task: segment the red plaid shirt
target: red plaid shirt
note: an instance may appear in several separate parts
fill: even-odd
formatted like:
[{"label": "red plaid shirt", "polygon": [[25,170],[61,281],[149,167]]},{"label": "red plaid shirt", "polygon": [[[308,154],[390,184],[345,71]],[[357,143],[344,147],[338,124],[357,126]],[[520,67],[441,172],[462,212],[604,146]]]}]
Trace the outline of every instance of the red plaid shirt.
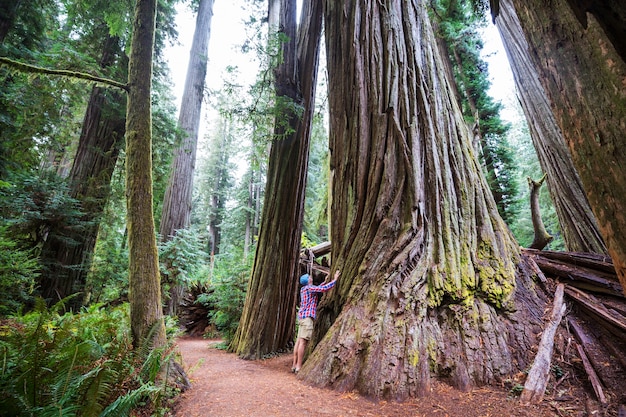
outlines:
[{"label": "red plaid shirt", "polygon": [[320,293],[325,292],[329,290],[334,287],[336,281],[332,281],[324,285],[317,286],[311,285],[307,285],[301,288],[300,292],[301,300],[301,304],[298,316],[299,319],[303,319],[307,317],[311,317],[314,319],[316,318],[316,314],[318,298],[316,297],[314,293]]}]

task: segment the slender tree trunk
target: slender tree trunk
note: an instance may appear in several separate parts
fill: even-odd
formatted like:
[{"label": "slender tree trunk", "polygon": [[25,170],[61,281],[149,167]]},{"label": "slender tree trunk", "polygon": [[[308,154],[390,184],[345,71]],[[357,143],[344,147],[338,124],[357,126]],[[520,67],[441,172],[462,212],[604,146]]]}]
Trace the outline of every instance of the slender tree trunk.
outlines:
[{"label": "slender tree trunk", "polygon": [[275,130],[278,137],[285,137],[273,142],[269,160],[267,183],[255,260],[241,320],[231,347],[243,358],[256,359],[267,353],[283,348],[292,340],[295,326],[294,312],[296,303],[298,260],[304,210],[304,201],[312,118],[313,114],[322,18],[321,2],[313,0],[304,1],[300,30],[296,43],[296,3],[292,0],[285,0],[282,7],[280,28],[289,39],[283,46],[283,62],[276,72],[276,94],[279,99],[287,98],[304,108],[304,115],[288,114],[288,126],[294,129],[293,133],[285,132],[284,121],[277,119]]},{"label": "slender tree trunk", "polygon": [[[92,91],[85,115],[77,151],[68,177],[71,197],[77,199],[84,214],[81,220],[86,225],[83,229],[71,234],[70,239],[49,239],[45,242],[41,259],[48,266],[41,279],[42,296],[53,302],[84,290],[98,231],[100,218],[108,199],[112,174],[122,145],[125,132],[125,113],[126,96],[119,91],[95,86]],[[100,65],[102,69],[114,65],[128,65],[119,46],[120,38],[107,36]],[[76,296],[70,303],[70,307],[79,307],[84,299]]]},{"label": "slender tree trunk", "polygon": [[[175,152],[168,184],[165,194],[160,225],[160,235],[163,242],[172,238],[177,230],[189,228],[192,206],[193,180],[196,158],[198,136],[207,67],[207,57],[213,11],[214,0],[201,0],[199,6],[187,73],[179,117],[179,125],[185,134],[180,145]],[[167,304],[167,313],[175,316],[182,294],[180,285],[171,282],[170,295]]]},{"label": "slender tree trunk", "polygon": [[626,77],[626,39],[623,34],[626,23],[626,2],[575,2],[567,0],[529,1],[511,0],[528,44],[528,55],[536,71],[558,125],[562,131],[608,250],[622,285],[626,289],[626,217],[623,209],[626,205],[626,143],[624,139],[626,114],[624,81]]},{"label": "slender tree trunk", "polygon": [[521,104],[527,119],[532,140],[542,169],[547,175],[547,183],[563,234],[564,240],[568,251],[584,252],[607,253],[607,249],[588,201],[579,176],[573,163],[571,155],[561,131],[553,114],[544,89],[540,83],[537,73],[530,60],[528,46],[511,0],[500,0],[500,13],[495,20],[508,56]]},{"label": "slender tree trunk", "polygon": [[322,299],[312,345],[317,345],[299,374],[308,382],[341,390],[357,390],[371,397],[399,399],[428,393],[434,376],[463,389],[502,380],[527,367],[545,302],[538,297],[515,240],[501,218],[471,146],[471,136],[457,106],[439,54],[425,2],[386,2],[326,0],[326,43],[328,50],[331,167],[334,171],[332,240],[333,268],[342,269],[339,284]]},{"label": "slender tree trunk", "polygon": [[218,254],[221,241],[221,226],[224,217],[225,203],[227,192],[229,171],[228,173],[228,168],[230,156],[228,150],[231,146],[230,135],[230,120],[224,119],[221,133],[215,142],[214,157],[215,164],[210,170],[212,171],[213,183],[210,200],[209,230],[210,246],[210,253],[212,256]]},{"label": "slender tree trunk", "polygon": [[255,186],[254,182],[255,178],[254,172],[253,170],[250,174],[248,181],[248,197],[246,206],[245,223],[244,250],[244,259],[247,259],[252,242],[253,234],[253,223],[255,216],[254,210],[255,210],[254,204]]},{"label": "slender tree trunk", "polygon": [[152,167],[151,89],[153,48],[155,36],[156,12],[156,0],[137,0],[134,13],[129,70],[129,87],[126,123],[126,186],[128,242],[129,254],[129,295],[132,337],[135,347],[142,345],[148,336],[153,335],[151,341],[154,346],[162,346],[166,340],[161,299],[159,265],[153,212]]}]

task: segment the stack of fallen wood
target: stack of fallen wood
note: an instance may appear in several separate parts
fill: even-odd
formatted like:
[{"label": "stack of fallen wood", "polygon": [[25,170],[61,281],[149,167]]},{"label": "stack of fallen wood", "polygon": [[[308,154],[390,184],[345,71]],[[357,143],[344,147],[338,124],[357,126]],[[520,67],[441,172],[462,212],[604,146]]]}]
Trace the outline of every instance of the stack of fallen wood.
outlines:
[{"label": "stack of fallen wood", "polygon": [[330,254],[331,248],[331,242],[327,241],[310,248],[301,249],[299,265],[300,264],[301,273],[307,273],[312,274],[316,271],[322,272],[324,274],[328,274],[330,269],[330,263],[327,258],[326,255]]},{"label": "stack of fallen wood", "polygon": [[[610,257],[598,254],[545,251],[525,249],[522,251],[536,264],[538,276],[545,283],[551,280],[563,286],[566,302],[571,303],[571,310],[563,324],[576,341],[576,350],[582,366],[593,389],[597,400],[605,407],[611,402],[618,404],[626,404],[626,396],[623,383],[626,373],[626,298],[617,277]],[[543,395],[537,397],[535,391],[541,391],[541,383],[534,385],[527,379],[527,393],[521,397],[523,402],[532,402]],[[611,391],[611,395],[607,397],[606,388]]]},{"label": "stack of fallen wood", "polygon": [[179,308],[180,313],[179,322],[180,326],[184,328],[186,334],[193,336],[201,336],[206,334],[210,329],[209,315],[210,308],[198,301],[198,296],[212,292],[207,286],[201,285],[193,285],[185,295]]}]

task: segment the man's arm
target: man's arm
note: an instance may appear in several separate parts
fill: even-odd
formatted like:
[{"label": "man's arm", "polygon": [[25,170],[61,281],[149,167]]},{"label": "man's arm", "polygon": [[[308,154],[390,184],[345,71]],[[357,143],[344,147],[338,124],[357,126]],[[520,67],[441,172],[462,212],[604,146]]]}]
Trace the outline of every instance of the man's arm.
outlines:
[{"label": "man's arm", "polygon": [[[333,288],[340,274],[340,270],[336,270],[334,275],[334,279],[331,281],[327,283],[323,284],[319,286],[313,286],[309,287],[311,291],[318,292],[325,292]],[[328,277],[329,273],[327,276]]]}]

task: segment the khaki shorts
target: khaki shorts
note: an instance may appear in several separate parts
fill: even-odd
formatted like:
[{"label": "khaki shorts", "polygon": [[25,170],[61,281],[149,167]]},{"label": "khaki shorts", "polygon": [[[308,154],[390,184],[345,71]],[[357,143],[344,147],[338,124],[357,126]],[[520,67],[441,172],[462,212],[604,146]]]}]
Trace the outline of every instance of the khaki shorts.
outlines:
[{"label": "khaki shorts", "polygon": [[312,336],[313,332],[314,322],[311,317],[307,317],[298,321],[298,325],[299,325],[297,338],[301,338],[306,340],[310,340]]}]

